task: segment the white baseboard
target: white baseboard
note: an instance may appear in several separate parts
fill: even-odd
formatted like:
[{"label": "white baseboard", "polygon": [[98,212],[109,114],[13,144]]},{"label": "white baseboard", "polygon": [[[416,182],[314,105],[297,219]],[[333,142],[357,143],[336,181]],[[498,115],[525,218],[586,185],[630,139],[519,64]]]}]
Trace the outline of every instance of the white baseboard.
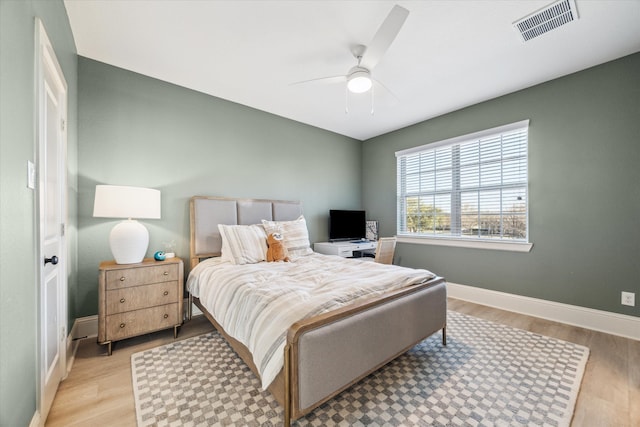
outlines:
[{"label": "white baseboard", "polygon": [[91,316],[77,318],[74,324],[72,336],[74,340],[89,338],[96,338],[98,334],[98,315],[93,315]]},{"label": "white baseboard", "polygon": [[68,375],[72,368],[79,345],[81,339],[93,337],[97,337],[98,325],[98,315],[89,316],[80,318],[76,318],[70,332],[67,337],[66,344],[66,369],[65,378]]},{"label": "white baseboard", "polygon": [[[450,297],[518,313],[546,319],[633,339],[640,340],[640,318],[626,315],[539,299],[448,282],[447,286]],[[68,350],[70,340],[76,343],[78,339],[97,337],[98,327],[98,316],[94,315],[76,319],[68,340]],[[192,316],[201,315],[201,311],[194,304]],[[185,309],[183,313],[187,313],[188,299],[184,299]]]},{"label": "white baseboard", "polygon": [[77,325],[77,320],[75,320],[71,330],[67,337],[66,342],[66,369],[65,378],[70,372],[75,359],[75,357],[79,344],[79,340],[75,340],[74,337],[76,333]]},{"label": "white baseboard", "polygon": [[36,411],[33,416],[31,421],[29,425],[29,427],[39,427],[42,425],[41,421],[40,412],[38,411]]},{"label": "white baseboard", "polygon": [[448,296],[454,298],[492,307],[554,321],[619,336],[636,340],[640,340],[640,317],[631,316],[540,299],[512,294],[447,282]]}]

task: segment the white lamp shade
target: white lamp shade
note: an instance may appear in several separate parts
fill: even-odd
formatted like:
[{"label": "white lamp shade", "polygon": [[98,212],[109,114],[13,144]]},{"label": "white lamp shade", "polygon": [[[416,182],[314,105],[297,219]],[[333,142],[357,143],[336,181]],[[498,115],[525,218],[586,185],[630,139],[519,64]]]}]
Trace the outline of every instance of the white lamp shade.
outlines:
[{"label": "white lamp shade", "polygon": [[149,234],[147,228],[142,224],[135,220],[125,220],[114,226],[110,233],[109,240],[111,250],[117,264],[132,264],[142,262],[147,250],[149,242]]},{"label": "white lamp shade", "polygon": [[347,85],[349,90],[353,93],[363,93],[368,91],[372,86],[372,81],[369,72],[362,70],[360,71],[355,71],[349,75]]},{"label": "white lamp shade", "polygon": [[149,243],[149,234],[146,227],[132,218],[160,219],[161,215],[161,194],[159,190],[136,187],[104,185],[96,185],[93,217],[120,218],[130,218],[116,225],[112,230],[109,237],[110,247],[116,263],[121,264],[128,264],[139,263],[144,259]]},{"label": "white lamp shade", "polygon": [[97,185],[95,196],[93,217],[121,218],[136,218],[161,219],[161,194],[159,190],[138,187],[105,185]]}]

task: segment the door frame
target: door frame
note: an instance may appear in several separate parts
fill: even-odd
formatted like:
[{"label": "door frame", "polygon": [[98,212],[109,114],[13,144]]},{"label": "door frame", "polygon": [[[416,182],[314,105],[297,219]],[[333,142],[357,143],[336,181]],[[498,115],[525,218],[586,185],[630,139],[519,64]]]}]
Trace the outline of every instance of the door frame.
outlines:
[{"label": "door frame", "polygon": [[60,194],[61,226],[59,265],[57,328],[58,332],[60,370],[62,379],[67,375],[67,352],[68,292],[68,247],[66,238],[68,225],[67,155],[67,118],[68,88],[65,78],[41,19],[35,17],[35,42],[36,46],[35,65],[35,94],[36,98],[35,125],[35,151],[38,178],[36,182],[35,212],[36,250],[36,283],[37,331],[36,343],[37,377],[36,409],[39,414],[40,423],[44,425],[54,397],[45,395],[45,388],[47,376],[45,335],[44,334],[46,321],[44,308],[46,303],[43,290],[44,272],[43,260],[46,255],[43,250],[44,236],[42,235],[44,202],[45,198],[44,173],[46,160],[45,144],[46,124],[43,119],[46,100],[44,88],[45,73],[49,73],[53,78],[57,92],[62,93],[60,109],[60,148],[57,154],[59,158],[58,174]]}]

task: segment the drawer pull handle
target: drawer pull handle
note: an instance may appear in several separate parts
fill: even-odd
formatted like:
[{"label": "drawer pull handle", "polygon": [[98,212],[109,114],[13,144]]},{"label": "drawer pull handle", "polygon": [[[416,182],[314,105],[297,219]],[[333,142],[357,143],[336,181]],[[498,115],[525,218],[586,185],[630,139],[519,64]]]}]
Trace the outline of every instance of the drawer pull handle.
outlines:
[{"label": "drawer pull handle", "polygon": [[123,275],[120,279],[120,281],[125,281],[125,277]]},{"label": "drawer pull handle", "polygon": [[163,293],[164,296],[166,296],[170,293],[169,292],[165,290]]},{"label": "drawer pull handle", "polygon": [[126,327],[125,326],[125,323],[120,323],[119,327],[122,328]]},{"label": "drawer pull handle", "polygon": [[164,276],[168,276],[169,274],[166,270],[163,274]]},{"label": "drawer pull handle", "polygon": [[170,316],[168,314],[164,314],[163,318],[164,316],[164,319],[166,319]]},{"label": "drawer pull handle", "polygon": [[125,298],[121,298],[120,301],[120,303],[124,303],[125,302]]}]

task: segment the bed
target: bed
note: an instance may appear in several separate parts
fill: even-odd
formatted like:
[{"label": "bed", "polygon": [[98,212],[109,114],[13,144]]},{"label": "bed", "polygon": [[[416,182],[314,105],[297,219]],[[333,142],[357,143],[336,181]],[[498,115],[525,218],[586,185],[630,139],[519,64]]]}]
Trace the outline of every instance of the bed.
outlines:
[{"label": "bed", "polygon": [[[196,196],[190,199],[190,257],[191,271],[187,284],[190,302],[188,313],[190,317],[192,304],[196,305],[228,342],[284,408],[284,424],[308,414],[320,405],[438,331],[442,331],[442,343],[446,346],[446,281],[425,270],[416,270],[316,254],[310,250],[300,202]],[[263,306],[262,300],[251,300],[237,309],[231,309],[229,302],[239,294],[255,296],[244,290],[226,291],[228,278],[236,278],[246,273],[259,278],[258,294],[266,293],[266,288],[295,290],[297,304],[271,297],[293,310],[270,309],[254,314],[245,311],[246,307]],[[292,263],[266,263],[254,258],[250,250],[235,247],[234,238],[260,241],[258,227],[253,224],[260,224],[268,230],[284,231],[285,243],[292,255]],[[323,290],[330,286],[330,292],[346,292],[345,282],[354,282],[357,296],[353,299],[322,300],[323,310],[306,308],[306,282],[320,283]],[[259,341],[265,341],[269,335],[280,340],[267,343],[268,352],[255,344]],[[383,277],[400,274],[393,284],[381,285]],[[292,311],[293,319],[279,319],[279,311]],[[245,328],[247,324],[262,326],[264,330]],[[216,285],[212,289],[208,287],[209,280]],[[329,278],[327,271],[338,272]],[[250,279],[254,289],[256,279]]]}]

